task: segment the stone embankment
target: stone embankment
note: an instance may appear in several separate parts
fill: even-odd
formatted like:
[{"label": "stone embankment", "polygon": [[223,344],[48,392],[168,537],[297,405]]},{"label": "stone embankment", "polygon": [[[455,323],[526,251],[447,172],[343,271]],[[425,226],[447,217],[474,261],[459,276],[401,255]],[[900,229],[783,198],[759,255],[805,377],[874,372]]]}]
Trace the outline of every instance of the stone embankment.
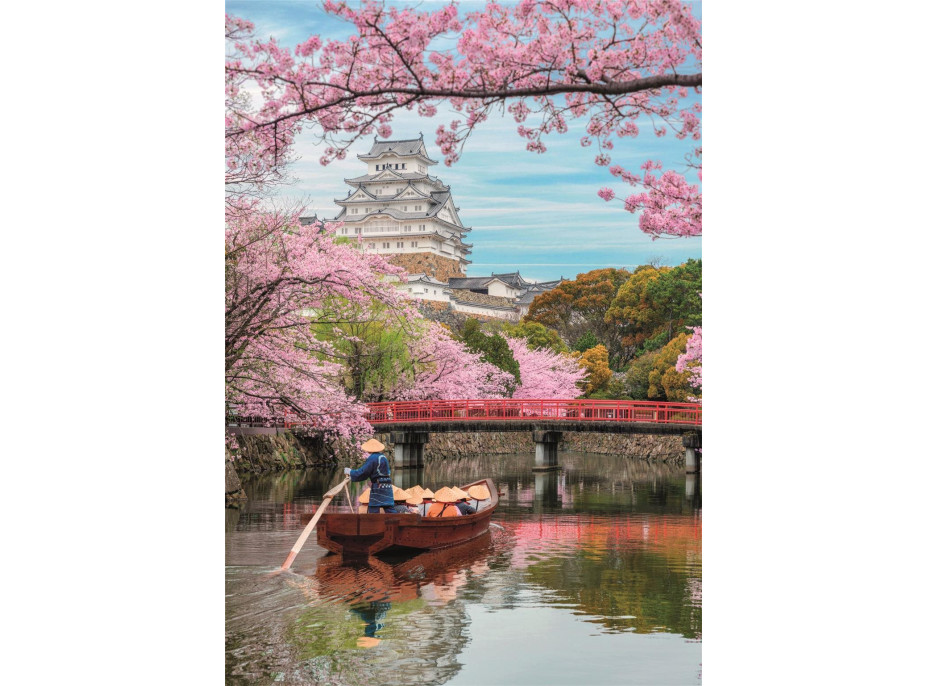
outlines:
[{"label": "stone embankment", "polygon": [[327,466],[348,462],[356,452],[354,448],[343,441],[332,442],[280,430],[277,434],[236,435],[236,447],[232,450],[226,449],[226,503],[231,504],[246,497],[241,485],[241,476],[291,469]]},{"label": "stone embankment", "polygon": [[[354,447],[343,441],[331,443],[281,430],[278,434],[237,436],[238,449],[226,453],[226,496],[227,504],[243,497],[240,476],[289,469],[354,463],[359,456]],[[684,463],[685,453],[680,436],[609,434],[578,432],[565,432],[559,450],[597,454],[609,454],[677,465]],[[462,432],[454,433],[431,434],[425,450],[425,460],[456,459],[478,454],[534,453],[535,448],[530,432]],[[386,445],[385,454],[392,459],[393,448],[389,441],[389,434],[376,434],[377,438]]]}]

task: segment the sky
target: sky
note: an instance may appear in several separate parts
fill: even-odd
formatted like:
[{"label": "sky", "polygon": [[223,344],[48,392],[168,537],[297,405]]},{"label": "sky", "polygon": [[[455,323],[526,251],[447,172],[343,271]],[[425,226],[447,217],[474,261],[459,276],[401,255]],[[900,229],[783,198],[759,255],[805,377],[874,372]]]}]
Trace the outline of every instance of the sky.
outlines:
[{"label": "sky", "polygon": [[[634,269],[639,264],[656,262],[671,266],[702,256],[702,238],[654,239],[639,230],[637,216],[625,211],[620,200],[631,191],[607,170],[594,164],[595,147],[581,148],[579,141],[584,132],[581,122],[568,123],[569,133],[549,135],[544,141],[548,149],[543,155],[525,150],[525,141],[516,134],[517,124],[500,113],[476,128],[455,165],[447,168],[434,141],[436,128],[454,115],[449,107],[429,119],[405,111],[392,121],[393,139],[407,139],[424,134],[427,152],[440,163],[429,170],[450,187],[463,224],[473,230],[463,240],[473,245],[468,276],[517,271],[530,280],[574,279],[578,273],[606,267]],[[366,167],[355,155],[368,152],[374,136],[356,142],[345,159],[323,167],[318,162],[322,149],[312,135],[304,132],[294,145],[298,160],[291,168],[294,183],[277,191],[283,199],[305,201],[311,214],[332,219],[339,209],[333,200],[345,198],[349,188],[343,179],[365,174]],[[275,37],[281,44],[291,48],[314,33],[326,38],[345,38],[353,27],[322,12],[319,0],[227,0],[226,12],[253,22],[257,37]],[[611,159],[636,172],[645,159],[661,159],[669,169],[681,164],[693,147],[670,136],[659,139],[649,134],[646,124],[640,123],[642,132],[637,139],[619,139]],[[607,203],[595,194],[604,186],[615,189],[617,199]],[[483,6],[484,2],[462,2],[463,13]],[[425,1],[423,7],[443,3]]]}]

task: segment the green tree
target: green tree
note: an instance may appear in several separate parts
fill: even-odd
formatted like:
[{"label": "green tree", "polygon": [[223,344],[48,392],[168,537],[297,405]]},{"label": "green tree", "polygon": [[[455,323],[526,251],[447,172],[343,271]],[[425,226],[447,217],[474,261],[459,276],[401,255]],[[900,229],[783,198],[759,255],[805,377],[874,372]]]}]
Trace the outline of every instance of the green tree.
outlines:
[{"label": "green tree", "polygon": [[641,355],[633,360],[629,365],[624,377],[625,390],[631,399],[638,400],[648,400],[649,375],[654,366],[658,352],[649,352]]},{"label": "green tree", "polygon": [[595,336],[591,331],[588,331],[580,337],[574,345],[574,351],[582,353],[599,344]]},{"label": "green tree", "polygon": [[659,313],[655,311],[647,297],[647,291],[649,284],[656,280],[664,273],[670,271],[669,267],[655,268],[649,265],[642,265],[619,288],[605,315],[605,319],[618,329],[621,335],[621,348],[617,353],[619,367],[625,366],[641,352],[642,346],[659,328],[662,322]]},{"label": "green tree", "polygon": [[540,323],[524,319],[517,324],[505,323],[502,328],[504,332],[511,337],[525,338],[530,349],[546,348],[559,353],[568,353],[568,348],[556,331]]},{"label": "green tree", "polygon": [[412,363],[409,354],[410,341],[416,333],[416,325],[387,311],[382,304],[376,303],[365,313],[358,313],[355,321],[324,315],[324,309],[317,313],[317,322],[313,327],[320,339],[331,343],[334,349],[332,357],[343,366],[343,383],[348,393],[361,402],[375,402],[388,399],[404,371]]},{"label": "green tree", "polygon": [[663,326],[669,339],[684,331],[687,326],[701,325],[701,293],[702,289],[701,274],[702,260],[690,259],[683,264],[662,274],[646,286],[646,299]]},{"label": "green tree", "polygon": [[521,382],[519,364],[515,359],[507,342],[500,334],[496,333],[490,335],[484,334],[481,330],[480,323],[475,319],[471,318],[465,323],[460,338],[471,352],[480,355],[483,361],[494,365],[500,369],[513,375],[514,383],[508,391],[509,396]]},{"label": "green tree", "polygon": [[689,372],[676,372],[675,366],[678,358],[686,349],[686,341],[690,334],[681,333],[656,354],[653,367],[648,375],[648,398],[652,400],[666,400],[674,402],[684,402],[694,395],[694,389],[689,383]]}]

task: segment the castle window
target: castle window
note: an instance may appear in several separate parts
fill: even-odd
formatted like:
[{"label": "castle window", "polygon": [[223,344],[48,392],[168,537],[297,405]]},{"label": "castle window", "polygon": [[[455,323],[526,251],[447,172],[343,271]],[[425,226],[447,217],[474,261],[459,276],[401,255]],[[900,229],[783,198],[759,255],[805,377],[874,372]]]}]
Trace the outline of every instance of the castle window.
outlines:
[{"label": "castle window", "polygon": [[399,248],[403,248],[404,247],[404,243],[401,241],[397,243],[397,247]]},{"label": "castle window", "polygon": [[421,205],[416,205],[415,207],[415,211],[421,211]]},{"label": "castle window", "polygon": [[410,246],[414,248],[418,246],[417,241],[412,241]]},{"label": "castle window", "polygon": [[425,229],[425,225],[424,224],[420,224],[419,226],[419,230],[422,231],[426,230]]},{"label": "castle window", "polygon": [[357,214],[358,212],[358,208],[351,208],[350,213],[353,214]]}]

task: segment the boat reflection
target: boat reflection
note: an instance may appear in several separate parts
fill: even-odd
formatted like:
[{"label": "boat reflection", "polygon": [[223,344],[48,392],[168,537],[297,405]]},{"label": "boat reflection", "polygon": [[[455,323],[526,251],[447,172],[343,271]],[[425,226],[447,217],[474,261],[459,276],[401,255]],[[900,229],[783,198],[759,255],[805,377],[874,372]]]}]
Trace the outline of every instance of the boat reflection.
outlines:
[{"label": "boat reflection", "polygon": [[[332,554],[319,559],[313,575],[290,580],[291,585],[302,592],[309,605],[294,624],[293,637],[305,659],[353,648],[375,648],[386,642],[407,659],[428,664],[436,679],[450,677],[446,670],[457,663],[453,658],[463,646],[466,612],[458,600],[459,594],[469,581],[489,571],[491,531],[476,540],[448,549],[403,556],[355,558]],[[439,669],[436,665],[439,661],[446,666]],[[436,640],[436,632],[441,635],[442,640]]]}]

